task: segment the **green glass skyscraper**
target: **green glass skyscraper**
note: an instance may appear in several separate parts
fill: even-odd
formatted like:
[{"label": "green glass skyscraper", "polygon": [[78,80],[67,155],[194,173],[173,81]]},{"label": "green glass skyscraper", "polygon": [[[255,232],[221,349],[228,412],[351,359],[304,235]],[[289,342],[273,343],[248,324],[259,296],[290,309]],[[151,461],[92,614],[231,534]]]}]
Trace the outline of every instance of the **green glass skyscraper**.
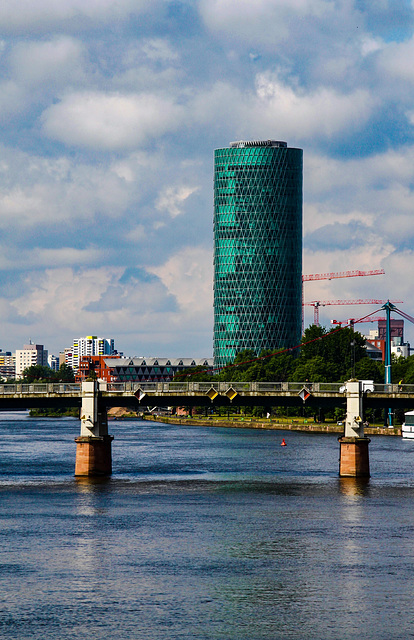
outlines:
[{"label": "green glass skyscraper", "polygon": [[285,142],[269,140],[230,143],[229,148],[216,149],[214,172],[214,359],[216,367],[224,367],[241,350],[252,349],[258,356],[263,349],[275,350],[297,346],[301,339],[302,293],[302,189],[303,153],[301,149],[289,148]]}]

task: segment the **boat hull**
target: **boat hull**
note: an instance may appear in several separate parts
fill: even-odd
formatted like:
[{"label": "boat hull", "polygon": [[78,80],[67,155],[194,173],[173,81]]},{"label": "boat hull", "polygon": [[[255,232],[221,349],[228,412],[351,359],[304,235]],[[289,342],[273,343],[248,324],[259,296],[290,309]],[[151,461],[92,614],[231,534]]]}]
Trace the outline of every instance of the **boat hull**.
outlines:
[{"label": "boat hull", "polygon": [[414,426],[408,425],[403,424],[402,427],[401,434],[402,438],[409,439],[414,439]]}]

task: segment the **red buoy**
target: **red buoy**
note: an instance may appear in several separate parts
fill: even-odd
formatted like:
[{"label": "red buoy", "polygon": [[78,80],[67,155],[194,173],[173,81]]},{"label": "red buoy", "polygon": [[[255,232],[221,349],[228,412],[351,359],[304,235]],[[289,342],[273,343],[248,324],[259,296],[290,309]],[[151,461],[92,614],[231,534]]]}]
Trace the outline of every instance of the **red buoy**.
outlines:
[{"label": "red buoy", "polygon": [[283,437],[281,444],[281,446],[287,446],[287,445],[284,438]]}]

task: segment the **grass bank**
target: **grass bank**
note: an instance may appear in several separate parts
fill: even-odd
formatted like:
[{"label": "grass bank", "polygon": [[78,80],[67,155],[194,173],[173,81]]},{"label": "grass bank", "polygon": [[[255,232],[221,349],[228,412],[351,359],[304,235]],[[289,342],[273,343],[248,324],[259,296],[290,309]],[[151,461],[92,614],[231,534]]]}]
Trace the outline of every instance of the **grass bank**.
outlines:
[{"label": "grass bank", "polygon": [[[315,423],[309,420],[298,418],[288,422],[282,419],[260,419],[247,417],[243,418],[237,417],[232,418],[222,417],[207,418],[203,417],[190,417],[162,416],[144,415],[142,419],[169,424],[180,424],[185,425],[230,428],[246,428],[276,430],[284,430],[299,431],[321,433],[332,433],[343,434],[344,427],[335,423]],[[401,427],[396,427],[391,429],[373,425],[364,429],[364,434],[368,436],[372,435],[401,436]]]}]

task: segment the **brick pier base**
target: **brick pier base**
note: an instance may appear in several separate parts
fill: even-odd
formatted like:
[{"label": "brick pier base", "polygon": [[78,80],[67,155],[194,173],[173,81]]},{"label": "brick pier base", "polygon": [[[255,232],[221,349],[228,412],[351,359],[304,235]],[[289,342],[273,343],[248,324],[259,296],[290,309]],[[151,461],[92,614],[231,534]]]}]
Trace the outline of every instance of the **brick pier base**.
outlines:
[{"label": "brick pier base", "polygon": [[340,446],[339,471],[339,476],[346,477],[370,477],[369,460],[369,455],[368,446],[371,439],[364,437],[360,438],[356,437],[342,437],[338,439]]},{"label": "brick pier base", "polygon": [[81,436],[74,439],[77,444],[76,457],[75,476],[104,476],[111,475],[112,471],[111,448],[111,443],[114,436],[107,435],[98,437],[86,436]]}]

